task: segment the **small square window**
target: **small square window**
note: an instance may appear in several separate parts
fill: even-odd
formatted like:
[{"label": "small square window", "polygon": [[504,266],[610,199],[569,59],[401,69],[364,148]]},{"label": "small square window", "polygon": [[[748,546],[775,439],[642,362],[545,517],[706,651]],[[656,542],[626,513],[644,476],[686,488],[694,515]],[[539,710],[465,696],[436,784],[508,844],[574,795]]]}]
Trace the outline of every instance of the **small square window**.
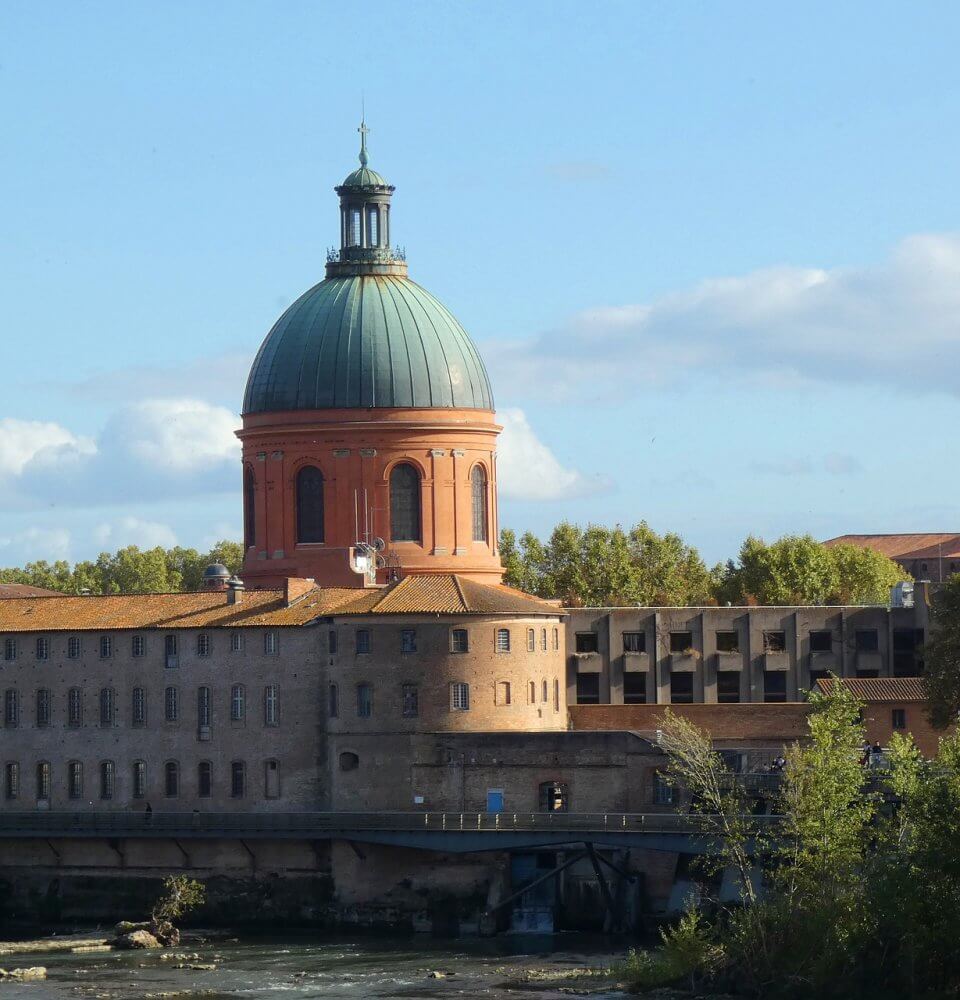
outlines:
[{"label": "small square window", "polygon": [[467,629],[453,629],[451,635],[451,650],[455,653],[464,653],[468,652],[469,646]]},{"label": "small square window", "polygon": [[896,708],[892,710],[892,728],[895,730],[906,730],[906,710],[902,708]]},{"label": "small square window", "polygon": [[368,629],[357,629],[355,637],[355,650],[357,654],[369,654],[370,650],[370,633]]},{"label": "small square window", "polygon": [[646,651],[646,636],[644,632],[622,632],[623,648],[625,653],[642,653]]},{"label": "small square window", "polygon": [[879,648],[879,635],[877,629],[870,629],[868,630],[857,630],[855,634],[855,643],[857,652],[876,652]]},{"label": "small square window", "polygon": [[693,648],[693,639],[691,631],[677,631],[670,633],[670,652],[680,654],[686,653]]},{"label": "small square window", "polygon": [[811,653],[828,653],[832,651],[832,633],[828,630],[816,630],[810,632],[809,640],[810,646]]},{"label": "small square window", "polygon": [[598,634],[594,632],[579,632],[575,634],[575,651],[578,653],[597,653],[599,648]]},{"label": "small square window", "polygon": [[416,630],[412,629],[403,629],[401,632],[401,653],[406,654],[413,653],[417,651],[416,634]]},{"label": "small square window", "polygon": [[739,644],[739,635],[737,631],[716,631],[716,641],[717,651],[723,653],[737,653],[740,651]]},{"label": "small square window", "polygon": [[764,645],[764,652],[769,653],[780,653],[786,651],[786,639],[785,632],[780,630],[773,630],[771,631],[764,631],[763,635]]}]

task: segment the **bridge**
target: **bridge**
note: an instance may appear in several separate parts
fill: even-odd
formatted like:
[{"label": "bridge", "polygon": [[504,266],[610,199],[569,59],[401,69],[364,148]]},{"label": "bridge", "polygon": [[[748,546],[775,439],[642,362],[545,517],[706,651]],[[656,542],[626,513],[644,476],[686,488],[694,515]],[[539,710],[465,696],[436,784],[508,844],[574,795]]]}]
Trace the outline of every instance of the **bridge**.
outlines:
[{"label": "bridge", "polygon": [[[634,848],[690,854],[710,853],[716,847],[695,816],[672,813],[586,813],[564,812],[529,813],[445,812],[156,812],[150,813],[125,811],[66,811],[0,812],[0,839],[131,839],[338,840],[458,853],[519,850],[590,844],[597,847]],[[758,834],[779,824],[779,816],[749,816],[751,827]]]}]

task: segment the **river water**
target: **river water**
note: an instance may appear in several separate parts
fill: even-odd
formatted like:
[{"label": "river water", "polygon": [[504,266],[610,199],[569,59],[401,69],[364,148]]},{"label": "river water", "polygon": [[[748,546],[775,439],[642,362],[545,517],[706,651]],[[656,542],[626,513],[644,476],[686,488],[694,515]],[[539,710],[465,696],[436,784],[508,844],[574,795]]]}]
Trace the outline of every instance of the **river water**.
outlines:
[{"label": "river water", "polygon": [[[489,1000],[568,1000],[572,996],[589,996],[597,1000],[625,997],[599,977],[592,981],[574,976],[574,969],[607,967],[624,951],[605,940],[563,935],[547,938],[519,937],[447,942],[418,938],[333,938],[328,935],[285,935],[283,939],[251,938],[185,942],[171,958],[158,951],[35,954],[3,956],[2,964],[7,968],[45,965],[48,979],[34,983],[2,983],[2,999],[41,1000],[142,1000],[146,998],[275,1000],[362,1000],[385,997],[400,1000],[438,1000],[479,997]],[[214,964],[214,970],[175,967]],[[552,979],[538,982],[544,973]]]}]

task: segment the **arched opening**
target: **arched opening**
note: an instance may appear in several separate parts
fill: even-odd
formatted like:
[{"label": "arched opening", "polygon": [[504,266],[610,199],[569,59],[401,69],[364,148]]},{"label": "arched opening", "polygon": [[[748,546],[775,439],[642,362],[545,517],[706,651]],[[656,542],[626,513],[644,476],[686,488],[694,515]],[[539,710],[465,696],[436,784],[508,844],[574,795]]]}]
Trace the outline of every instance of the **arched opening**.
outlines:
[{"label": "arched opening", "polygon": [[472,536],[474,541],[488,542],[488,514],[487,491],[487,476],[482,466],[475,465],[471,472],[472,526]]},{"label": "arched opening", "polygon": [[415,467],[407,463],[398,464],[392,471],[390,479],[391,541],[421,541],[420,475]]},{"label": "arched opening", "polygon": [[339,754],[339,766],[341,771],[350,771],[359,768],[359,756],[355,753],[346,751]]},{"label": "arched opening", "polygon": [[324,479],[320,469],[314,466],[304,466],[298,473],[296,479],[296,509],[297,543],[315,543],[324,541]]},{"label": "arched opening", "polygon": [[256,526],[255,494],[256,484],[252,469],[248,465],[244,471],[243,495],[244,499],[244,543],[246,549],[256,544]]}]

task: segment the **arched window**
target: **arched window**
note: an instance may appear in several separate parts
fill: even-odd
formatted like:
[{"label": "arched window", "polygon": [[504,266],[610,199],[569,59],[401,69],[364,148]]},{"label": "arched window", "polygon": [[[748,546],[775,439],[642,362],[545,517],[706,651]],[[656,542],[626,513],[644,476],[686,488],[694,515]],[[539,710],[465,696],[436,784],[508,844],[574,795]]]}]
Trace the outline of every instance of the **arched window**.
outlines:
[{"label": "arched window", "polygon": [[406,463],[396,465],[390,474],[391,537],[392,541],[421,541],[420,476],[415,467]]},{"label": "arched window", "polygon": [[102,761],[100,765],[100,798],[103,800],[109,800],[114,797],[115,779],[115,765],[113,761]]},{"label": "arched window", "polygon": [[256,484],[252,469],[248,465],[244,471],[243,491],[244,495],[244,541],[245,549],[255,545],[256,539],[256,519],[255,500]]},{"label": "arched window", "polygon": [[471,472],[472,524],[472,536],[474,541],[487,542],[488,538],[487,482],[486,474],[482,466],[476,464]]},{"label": "arched window", "polygon": [[297,541],[301,543],[324,542],[324,503],[323,488],[324,480],[320,469],[314,466],[305,466],[298,473],[296,479],[296,495]]},{"label": "arched window", "polygon": [[179,793],[179,767],[176,762],[170,761],[165,764],[164,771],[164,786],[165,796],[171,798],[177,797]]}]

